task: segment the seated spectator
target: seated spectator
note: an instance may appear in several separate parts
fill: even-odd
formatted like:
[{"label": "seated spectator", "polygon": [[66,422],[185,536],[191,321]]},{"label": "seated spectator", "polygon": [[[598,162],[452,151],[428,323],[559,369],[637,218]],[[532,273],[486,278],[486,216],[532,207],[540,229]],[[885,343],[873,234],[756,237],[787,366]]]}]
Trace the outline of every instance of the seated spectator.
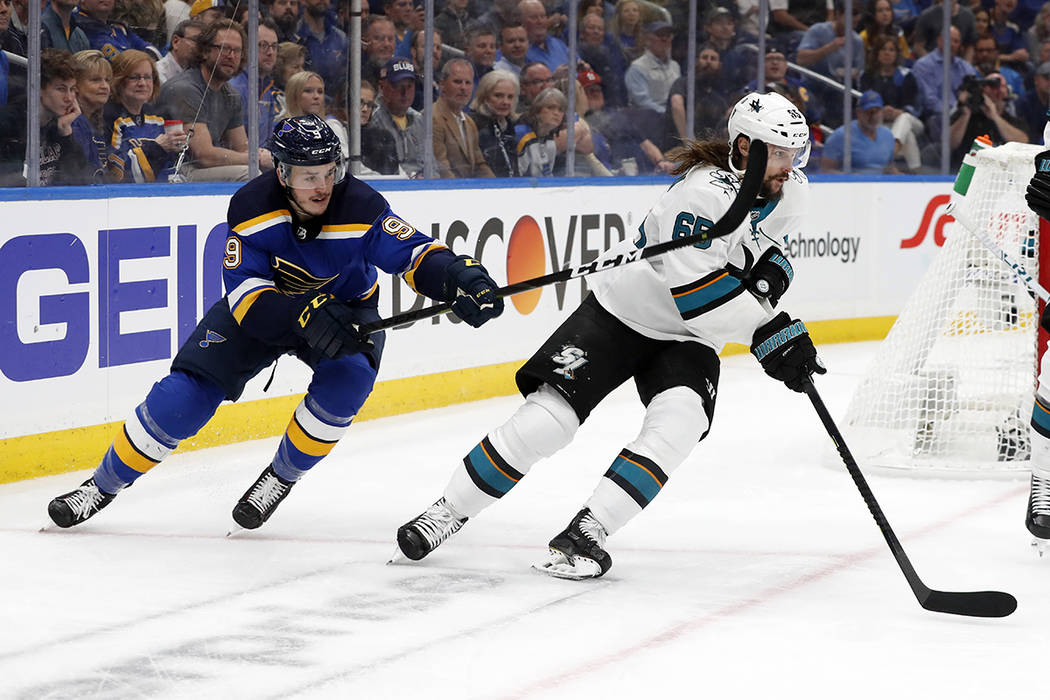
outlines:
[{"label": "seated spectator", "polygon": [[88,38],[78,23],[78,13],[73,13],[80,0],[53,0],[41,11],[41,48],[54,48],[63,50],[73,53],[91,48]]},{"label": "seated spectator", "polygon": [[225,0],[195,0],[191,5],[189,14],[191,19],[196,19],[203,25],[207,25],[224,19],[228,19],[232,17],[233,8],[229,7]]},{"label": "seated spectator", "polygon": [[906,36],[911,34],[917,21],[921,11],[926,5],[925,0],[890,0],[895,24],[900,27]]},{"label": "seated spectator", "polygon": [[523,66],[527,63],[526,56],[529,45],[525,28],[519,24],[508,24],[501,29],[500,56],[493,65],[494,69],[505,70],[519,76]]},{"label": "seated spectator", "polygon": [[[658,141],[663,151],[667,151],[690,139],[706,140],[721,135],[724,129],[730,105],[727,94],[723,90],[720,78],[721,72],[721,61],[718,51],[710,45],[705,45],[697,53],[694,88],[694,130],[690,132],[686,120],[687,76],[680,77],[671,87],[665,117],[662,140]],[[724,135],[728,140],[728,131]]]},{"label": "seated spectator", "polygon": [[585,116],[587,124],[592,128],[592,132],[600,133],[609,144],[611,165],[619,174],[626,175],[648,174],[652,172],[669,173],[674,165],[665,159],[661,151],[642,131],[639,126],[642,121],[637,115],[638,110],[631,108],[619,108],[607,109],[600,77],[592,71],[581,71],[578,76],[578,82],[583,88],[588,106]]},{"label": "seated spectator", "polygon": [[472,16],[469,10],[470,0],[448,0],[443,9],[434,16],[434,27],[441,32],[447,44],[466,51],[469,45],[468,36],[468,26],[471,22]]},{"label": "seated spectator", "polygon": [[[9,100],[15,100],[17,96],[24,94],[24,83],[16,91],[10,83],[10,65],[2,45],[0,45],[0,105],[7,104]],[[11,3],[0,0],[0,37],[7,33],[11,24],[12,8]]]},{"label": "seated spectator", "polygon": [[328,15],[329,7],[329,0],[300,0],[304,11],[297,31],[300,37],[299,42],[307,48],[310,68],[322,76],[329,96],[342,95],[346,84],[348,52],[349,43],[346,34],[333,24],[333,19]]},{"label": "seated spectator", "polygon": [[156,47],[142,39],[124,25],[111,21],[114,5],[113,0],[80,0],[78,23],[87,37],[92,48],[99,50],[110,60],[125,49],[134,48],[149,53],[157,59],[161,58],[161,53]]},{"label": "seated spectator", "polygon": [[[266,6],[265,15],[272,18],[277,27],[278,40],[281,44],[285,42],[298,43],[300,38],[297,32],[300,20],[299,7],[299,0],[262,0],[262,4]],[[362,40],[366,40],[367,34],[365,23],[362,17]],[[368,4],[364,1],[363,6]]]},{"label": "seated spectator", "polygon": [[1006,113],[1006,102],[1009,91],[1006,81],[1002,76],[992,73],[981,87],[982,93],[977,105],[971,102],[977,98],[976,94],[971,95],[969,90],[960,90],[958,97],[958,108],[952,116],[949,129],[949,143],[951,150],[951,160],[950,167],[953,172],[957,171],[975,138],[980,135],[988,135],[995,146],[1010,142],[1028,143],[1028,139],[1023,120]]},{"label": "seated spectator", "polygon": [[278,44],[276,61],[273,71],[276,89],[282,93],[278,100],[278,104],[283,108],[283,93],[286,89],[287,81],[294,75],[305,70],[307,52],[305,47],[299,44],[288,42],[282,42]]},{"label": "seated spectator", "polygon": [[1027,63],[1029,59],[1029,53],[1024,35],[1016,23],[1010,20],[1011,13],[1017,8],[1018,0],[995,0],[994,4],[989,11],[989,30],[995,41],[1001,63],[1016,71],[1027,72]]},{"label": "seated spectator", "polygon": [[[805,32],[798,46],[797,63],[841,84],[845,81],[846,63],[847,20],[843,0],[835,0],[831,21],[814,24]],[[832,125],[841,124],[841,109],[834,108],[841,103],[841,93],[816,80],[806,79],[806,86],[820,102],[825,122]],[[848,35],[852,50],[852,80],[856,80],[865,62],[864,44],[858,33],[850,29]]]},{"label": "seated spectator", "polygon": [[[24,57],[28,57],[28,40],[25,28],[27,21],[24,17],[28,12],[28,7],[25,0],[16,0],[12,7],[12,0],[0,0],[0,7],[7,6],[1,11],[5,13],[7,26],[0,31],[0,49]],[[18,15],[23,15],[22,19]]]},{"label": "seated spectator", "polygon": [[520,89],[519,102],[517,111],[522,112],[526,111],[535,97],[543,90],[554,86],[554,78],[552,72],[542,62],[532,62],[525,65],[521,72],[520,79]]},{"label": "seated spectator", "polygon": [[410,23],[414,12],[413,5],[413,0],[383,0],[384,15],[392,24],[394,28],[395,40],[394,52],[402,55],[409,49],[412,36]]},{"label": "seated spectator", "polygon": [[908,170],[915,172],[921,166],[920,141],[924,134],[924,126],[919,116],[921,112],[918,84],[911,72],[899,65],[898,41],[890,36],[882,36],[872,47],[867,66],[860,78],[860,90],[865,91],[876,91],[883,100],[883,123],[889,124],[897,144],[896,153],[905,160]]},{"label": "seated spectator", "polygon": [[[782,83],[790,88],[794,97],[788,97],[791,101],[799,100],[801,104],[800,110],[805,114],[808,123],[812,125],[817,124],[822,120],[822,114],[821,107],[818,101],[804,86],[801,80],[787,73],[788,65],[785,55],[772,41],[767,47],[764,61],[766,86]],[[758,91],[757,78],[748,82],[739,96],[749,92]],[[739,97],[730,101],[735,102]]]},{"label": "seated spectator", "polygon": [[115,23],[122,24],[144,41],[151,45],[161,47],[165,46],[167,42],[167,36],[164,26],[165,13],[162,0],[116,0],[111,18]]},{"label": "seated spectator", "polygon": [[567,64],[568,60],[568,52],[567,45],[561,39],[548,35],[548,22],[547,11],[543,4],[540,0],[521,0],[519,6],[522,24],[525,28],[529,41],[529,47],[525,58],[531,62],[543,62],[552,73],[560,66]]},{"label": "seated spectator", "polygon": [[[76,65],[69,53],[56,49],[46,49],[41,52],[40,126],[40,180],[42,185],[80,185],[91,184],[94,170],[89,167],[82,146],[75,140],[73,123],[81,117],[76,97]],[[27,105],[24,94],[17,102],[13,102],[0,109],[0,132],[13,137],[0,139],[0,186],[17,186],[26,184],[24,176],[27,124]]]},{"label": "seated spectator", "polygon": [[519,88],[517,79],[513,74],[506,71],[492,70],[480,80],[472,102],[470,116],[477,127],[482,155],[496,177],[515,177],[519,176],[514,128],[518,116],[513,112],[518,96]]},{"label": "seated spectator", "polygon": [[706,45],[718,52],[721,69],[721,87],[726,93],[737,89],[755,76],[755,53],[736,44],[736,24],[732,13],[727,8],[716,5],[705,16],[705,28],[707,36]]},{"label": "seated spectator", "polygon": [[1050,61],[1041,64],[1033,74],[1033,85],[1017,103],[1017,116],[1023,120],[1029,143],[1039,144],[1043,142],[1044,129],[1047,123],[1047,115],[1050,108]]},{"label": "seated spectator", "polygon": [[175,28],[171,38],[170,50],[161,60],[156,63],[156,68],[162,84],[184,70],[191,67],[196,54],[197,48],[196,40],[203,28],[202,24],[196,20],[190,19],[179,23]]},{"label": "seated spectator", "polygon": [[164,4],[165,18],[165,25],[167,36],[169,42],[174,34],[176,27],[182,22],[190,19],[189,11],[192,0],[165,0]]},{"label": "seated spectator", "polygon": [[578,49],[579,58],[586,62],[595,73],[601,78],[602,84],[608,96],[607,103],[611,106],[623,106],[627,104],[627,94],[624,76],[627,66],[623,50],[610,33],[606,32],[604,20],[597,13],[587,13],[580,19]]},{"label": "seated spectator", "polygon": [[[564,157],[568,144],[566,121],[567,100],[563,92],[556,88],[548,88],[539,94],[519,121],[515,129],[520,175],[526,177],[564,176],[567,162]],[[595,147],[589,125],[584,119],[574,119],[574,146],[576,153],[577,168],[581,173],[608,176],[612,174],[595,156]]]},{"label": "seated spectator", "polygon": [[[920,94],[920,118],[924,121],[929,139],[936,142],[940,139],[941,129],[942,90],[944,72],[943,41],[939,35],[935,49],[918,59],[913,66],[912,72],[916,79]],[[953,26],[949,29],[951,58],[950,71],[950,101],[946,108],[954,111],[956,103],[956,94],[965,76],[975,76],[976,72],[973,66],[957,54],[961,44],[961,34],[957,28]]]},{"label": "seated spectator", "polygon": [[[312,71],[302,71],[289,78],[285,95],[285,107],[276,117],[277,122],[290,117],[311,114],[323,118],[339,139],[344,161],[349,162],[349,142],[347,129],[344,123],[336,117],[327,113],[325,96],[326,92],[323,77]],[[362,100],[365,93],[362,88]]]},{"label": "seated spectator", "polygon": [[464,38],[465,46],[465,58],[470,61],[474,69],[476,81],[492,70],[497,56],[496,38],[495,31],[487,25],[481,25],[468,29]]},{"label": "seated spectator", "polygon": [[399,167],[397,144],[393,135],[386,130],[372,123],[372,119],[376,109],[376,89],[365,80],[360,87],[360,133],[362,174],[407,175]]},{"label": "seated spectator", "polygon": [[770,0],[769,5],[771,15],[768,30],[786,55],[793,55],[802,37],[812,26],[832,20],[832,13],[825,0]]},{"label": "seated spectator", "polygon": [[1025,33],[1026,44],[1029,52],[1030,58],[1036,61],[1036,65],[1040,65],[1038,58],[1040,54],[1042,44],[1050,40],[1050,2],[1042,5],[1031,26]]},{"label": "seated spectator", "polygon": [[385,130],[394,138],[397,162],[402,171],[410,177],[417,177],[423,169],[424,125],[422,113],[412,107],[416,90],[416,77],[413,65],[407,58],[393,57],[382,69],[379,87],[380,91],[370,123],[374,128]]},{"label": "seated spectator", "polygon": [[[191,181],[244,180],[248,178],[248,143],[240,94],[227,83],[243,69],[245,56],[243,49],[245,35],[242,26],[230,20],[223,20],[207,26],[198,38],[197,67],[179,74],[163,85],[157,107],[170,118],[183,122],[189,138],[189,157],[183,166],[186,179]],[[270,169],[273,165],[269,150],[258,149],[261,168]]]},{"label": "seated spectator", "polygon": [[975,32],[977,37],[982,37],[990,34],[990,18],[989,11],[982,7],[978,7],[973,10],[975,25]]},{"label": "seated spectator", "polygon": [[673,36],[673,30],[667,22],[654,22],[647,26],[645,35],[646,49],[644,54],[630,64],[625,77],[630,104],[663,114],[666,110],[667,100],[672,85],[681,75],[680,66],[669,57]]},{"label": "seated spectator", "polygon": [[110,63],[100,51],[89,49],[73,55],[76,71],[76,85],[78,105],[82,116],[73,125],[75,137],[84,149],[88,165],[95,172],[94,179],[98,182],[102,181],[107,158],[107,146],[110,124],[105,119],[103,108],[109,100],[111,92],[110,82],[113,74]]},{"label": "seated spectator", "polygon": [[[425,33],[419,31],[412,38],[410,55],[413,63],[416,84],[415,99],[412,106],[418,111],[422,112],[424,108],[425,62]],[[440,33],[435,30],[433,36],[432,60],[435,72],[440,71],[443,57],[443,39]],[[433,101],[437,100],[439,92],[436,80],[433,86]]]},{"label": "seated spectator", "polygon": [[[862,94],[856,109],[856,117],[849,125],[851,140],[851,173],[892,173],[896,172],[893,162],[895,145],[893,134],[882,123],[883,100],[877,92],[869,91]],[[821,171],[827,173],[842,172],[844,159],[845,126],[841,126],[830,135],[824,144],[821,162]]]},{"label": "seated spectator", "polygon": [[[917,57],[921,57],[934,50],[942,36],[943,18],[943,7],[942,0],[934,0],[934,4],[923,11],[917,20],[912,39],[913,54]],[[960,33],[960,49],[964,59],[968,62],[972,61],[974,45],[978,37],[975,19],[972,11],[966,7],[961,6],[958,0],[951,0],[951,23]],[[954,49],[953,56],[959,55]]]},{"label": "seated spectator", "polygon": [[1006,80],[1011,92],[1018,97],[1024,95],[1024,79],[1021,74],[1009,66],[1001,65],[1001,60],[995,39],[989,34],[978,39],[975,45],[973,54],[974,58],[973,66],[979,74],[986,76],[995,73],[1002,75]]},{"label": "seated spectator", "polygon": [[130,49],[113,58],[113,100],[105,106],[106,120],[111,126],[108,142],[107,170],[110,182],[167,182],[173,173],[177,157],[187,142],[187,137],[183,128],[166,134],[165,120],[152,105],[159,93],[159,76],[151,56],[141,51]]},{"label": "seated spectator", "polygon": [[626,58],[631,61],[641,56],[644,50],[642,35],[643,25],[641,19],[641,11],[639,3],[635,0],[619,0],[615,7],[614,14],[610,22],[610,32],[619,44]]},{"label": "seated spectator", "polygon": [[367,22],[363,22],[362,31],[362,43],[364,47],[364,53],[361,63],[361,78],[368,80],[374,84],[378,79],[381,68],[396,54],[397,38],[394,23],[383,15],[370,15]]},{"label": "seated spectator", "polygon": [[556,131],[564,125],[567,101],[564,95],[555,88],[547,88],[540,93],[522,116],[519,123],[515,128],[519,171],[522,177],[546,177],[553,176],[558,149],[555,140]]},{"label": "seated spectator", "polygon": [[911,49],[904,32],[898,24],[891,0],[868,0],[865,12],[861,18],[858,27],[860,36],[864,43],[866,56],[870,56],[877,51],[876,44],[882,46],[882,39],[889,38],[896,41],[899,60],[902,65],[910,65],[912,60]]},{"label": "seated spectator", "polygon": [[440,84],[441,92],[440,97],[434,105],[433,122],[433,142],[434,154],[440,177],[447,178],[457,178],[494,177],[493,172],[485,160],[479,145],[478,131],[475,123],[462,111],[470,101],[473,90],[473,70],[469,62],[464,59],[451,59],[442,67]]},{"label": "seated spectator", "polygon": [[277,41],[276,25],[271,18],[267,18],[258,25],[258,86],[250,90],[248,80],[248,71],[244,70],[231,80],[230,84],[241,97],[243,113],[246,117],[252,113],[249,108],[253,101],[258,101],[258,136],[260,145],[266,146],[271,139],[278,114],[284,107],[284,98],[282,90],[277,87],[274,73],[276,68],[279,45]]}]

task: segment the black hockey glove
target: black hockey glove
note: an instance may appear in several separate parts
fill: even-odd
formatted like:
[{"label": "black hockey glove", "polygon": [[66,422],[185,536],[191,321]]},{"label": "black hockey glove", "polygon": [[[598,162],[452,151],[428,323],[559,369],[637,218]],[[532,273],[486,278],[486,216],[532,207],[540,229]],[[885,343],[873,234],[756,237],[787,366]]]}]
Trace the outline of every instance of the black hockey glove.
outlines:
[{"label": "black hockey glove", "polygon": [[781,312],[754,332],[751,351],[759,361],[767,375],[786,384],[789,389],[802,393],[804,383],[810,380],[813,373],[826,374],[826,369],[818,355],[805,326],[801,321],[791,319],[786,312]]},{"label": "black hockey glove", "polygon": [[745,286],[757,297],[768,299],[771,305],[775,308],[781,297],[786,291],[793,279],[793,268],[780,249],[775,246],[771,246],[762,254],[744,279]]},{"label": "black hockey glove", "polygon": [[1030,208],[1043,219],[1050,220],[1050,149],[1039,153],[1035,157],[1035,166],[1036,170],[1027,187],[1026,194],[1026,200]]},{"label": "black hockey glove", "polygon": [[468,256],[462,255],[446,267],[445,300],[451,302],[451,310],[455,315],[475,328],[500,315],[504,309],[504,301],[496,296],[497,284],[490,276],[480,262]]},{"label": "black hockey glove", "polygon": [[311,348],[319,351],[331,359],[364,351],[374,346],[372,340],[358,331],[358,310],[326,293],[317,295],[306,305],[298,318],[297,332]]}]

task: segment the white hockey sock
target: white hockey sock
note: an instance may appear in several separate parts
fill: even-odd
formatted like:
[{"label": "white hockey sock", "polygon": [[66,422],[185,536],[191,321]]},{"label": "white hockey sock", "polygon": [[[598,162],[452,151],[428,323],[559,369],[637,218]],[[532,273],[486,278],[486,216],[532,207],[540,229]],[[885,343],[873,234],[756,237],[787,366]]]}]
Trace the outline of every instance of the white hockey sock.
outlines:
[{"label": "white hockey sock", "polygon": [[669,474],[686,458],[708,428],[709,424],[700,395],[687,387],[675,387],[659,393],[650,401],[639,435],[621,451],[601,480],[586,505],[610,534],[618,530],[652,501],[666,482]]},{"label": "white hockey sock", "polygon": [[559,393],[547,385],[543,385],[530,394],[508,421],[491,432],[467,454],[454,471],[444,494],[451,506],[463,516],[473,517],[507,493],[529,470],[540,459],[552,455],[570,442],[579,426],[579,421],[573,409]]},{"label": "white hockey sock", "polygon": [[1042,371],[1039,377],[1039,386],[1035,396],[1030,434],[1031,446],[1031,469],[1034,474],[1044,479],[1050,479],[1050,438],[1042,434],[1050,431],[1050,400],[1044,395],[1046,391],[1043,385],[1044,376]]}]

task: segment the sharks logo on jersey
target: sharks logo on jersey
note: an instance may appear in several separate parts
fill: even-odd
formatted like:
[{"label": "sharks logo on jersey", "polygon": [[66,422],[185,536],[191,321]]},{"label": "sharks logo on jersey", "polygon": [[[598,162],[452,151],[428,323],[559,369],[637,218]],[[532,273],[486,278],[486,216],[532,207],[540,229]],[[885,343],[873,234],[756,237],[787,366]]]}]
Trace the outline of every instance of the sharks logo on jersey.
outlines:
[{"label": "sharks logo on jersey", "polygon": [[278,256],[273,256],[271,264],[275,286],[280,292],[291,295],[302,294],[319,289],[338,277],[338,275],[323,278],[314,276],[304,269]]},{"label": "sharks logo on jersey", "polygon": [[735,197],[739,186],[739,178],[724,170],[716,169],[711,172],[711,183],[722,191],[728,197]]}]

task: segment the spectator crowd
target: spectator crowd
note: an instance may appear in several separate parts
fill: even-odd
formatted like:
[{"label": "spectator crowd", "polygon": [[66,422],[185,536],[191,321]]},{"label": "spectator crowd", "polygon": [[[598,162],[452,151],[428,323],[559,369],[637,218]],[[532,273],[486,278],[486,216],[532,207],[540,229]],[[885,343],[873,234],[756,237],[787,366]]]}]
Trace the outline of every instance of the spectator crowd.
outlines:
[{"label": "spectator crowd", "polygon": [[[1050,101],[1050,2],[1018,0],[855,0],[848,18],[843,0],[769,0],[764,56],[758,56],[759,3],[754,0],[699,0],[692,132],[687,122],[688,3],[684,0],[579,0],[576,20],[578,61],[569,66],[568,3],[563,0],[435,0],[432,93],[428,112],[424,91],[424,6],[421,0],[363,0],[360,104],[361,160],[364,176],[419,177],[430,154],[440,178],[565,176],[571,140],[575,175],[596,176],[665,173],[671,169],[667,154],[689,136],[723,138],[728,108],[749,90],[776,91],[791,100],[810,123],[814,149],[809,171],[839,172],[849,160],[853,172],[917,173],[939,171],[944,109],[953,171],[976,136],[987,133],[993,142],[1040,142]],[[52,184],[245,180],[249,171],[248,120],[258,118],[260,168],[273,167],[267,145],[275,123],[288,115],[317,114],[333,127],[348,157],[349,0],[261,0],[258,37],[258,85],[248,85],[247,3],[228,0],[41,0],[40,94],[26,94],[28,5],[38,0],[0,0],[0,187],[25,185],[29,100],[39,102],[41,183]],[[849,64],[851,84],[860,92],[849,124],[843,124],[843,84]],[[941,105],[946,59],[951,82],[948,105]],[[950,2],[949,47],[944,47],[944,2]],[[427,121],[433,125],[433,154],[424,153]],[[575,112],[569,114],[569,80],[575,81]],[[756,81],[761,60],[764,82]]]}]

